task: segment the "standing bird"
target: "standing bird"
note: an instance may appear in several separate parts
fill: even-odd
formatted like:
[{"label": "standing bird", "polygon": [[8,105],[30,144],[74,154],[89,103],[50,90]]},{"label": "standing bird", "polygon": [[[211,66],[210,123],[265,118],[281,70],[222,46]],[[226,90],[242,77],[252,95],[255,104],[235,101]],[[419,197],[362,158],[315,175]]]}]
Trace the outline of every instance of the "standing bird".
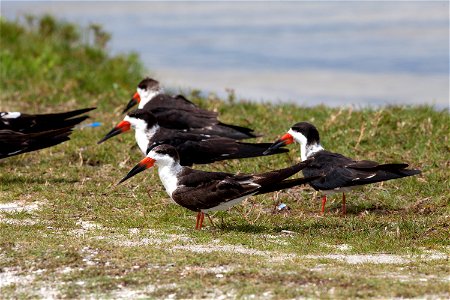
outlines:
[{"label": "standing bird", "polygon": [[[114,136],[134,128],[136,141],[141,151],[146,155],[149,150],[148,149],[161,144],[169,144],[175,147],[181,158],[180,165],[187,166],[192,166],[192,164],[208,164],[217,161],[263,156],[263,154],[271,144],[269,143],[243,143],[230,138],[216,135],[204,134],[202,128],[187,132],[166,128],[159,126],[157,119],[152,113],[143,109],[139,109],[129,114],[103,138],[98,142],[99,144]],[[277,149],[270,154],[275,154],[288,152],[288,149]]]},{"label": "standing bird", "polygon": [[253,195],[262,194],[302,184],[319,177],[309,178],[301,178],[283,181],[287,178],[297,173],[310,163],[311,159],[287,168],[259,174],[233,174],[221,172],[209,172],[200,170],[196,170],[186,167],[180,165],[180,158],[175,148],[169,145],[159,145],[151,150],[146,157],[133,168],[118,184],[151,167],[155,164],[158,166],[158,170],[159,176],[168,194],[177,204],[197,213],[197,220],[195,229],[201,229],[205,213],[212,211],[224,210],[243,201],[246,198]]},{"label": "standing bird", "polygon": [[69,136],[76,125],[89,117],[86,115],[75,117],[92,110],[96,108],[86,108],[62,113],[44,114],[31,115],[18,112],[0,112],[0,159],[53,146],[70,139]]},{"label": "standing bird", "polygon": [[216,135],[232,138],[237,140],[258,137],[254,134],[252,129],[220,122],[217,118],[218,113],[202,109],[181,95],[171,96],[163,93],[158,81],[148,78],[146,78],[139,83],[136,92],[124,110],[125,112],[138,103],[138,108],[143,109],[152,113],[156,116],[158,122],[161,127],[185,130],[189,131],[195,129],[202,129]]},{"label": "standing bird", "polygon": [[327,199],[327,194],[342,192],[342,213],[346,214],[346,200],[345,193],[358,186],[421,174],[421,170],[410,169],[406,169],[409,165],[405,163],[387,164],[380,164],[376,162],[367,160],[357,161],[342,155],[338,153],[334,153],[324,150],[320,143],[319,133],[315,126],[306,122],[300,122],[291,127],[288,132],[278,140],[265,152],[268,153],[280,147],[296,142],[300,144],[301,160],[315,159],[302,171],[305,177],[316,176],[324,176],[319,179],[312,181],[309,183],[315,190],[319,191],[323,194],[321,214],[325,213],[324,212]]}]

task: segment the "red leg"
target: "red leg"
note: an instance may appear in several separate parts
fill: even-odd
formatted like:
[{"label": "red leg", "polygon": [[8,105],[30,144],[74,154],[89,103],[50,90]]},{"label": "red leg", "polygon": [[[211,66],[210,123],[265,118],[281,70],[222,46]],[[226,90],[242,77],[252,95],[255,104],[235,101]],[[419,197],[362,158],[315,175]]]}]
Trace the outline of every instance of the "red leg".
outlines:
[{"label": "red leg", "polygon": [[346,198],[345,193],[341,194],[343,195],[342,200],[342,211],[343,215],[346,215]]},{"label": "red leg", "polygon": [[201,212],[199,212],[197,213],[196,224],[195,229],[198,230]]},{"label": "red leg", "polygon": [[204,218],[204,213],[202,212],[200,212],[200,218],[199,223],[198,230],[201,230]]},{"label": "red leg", "polygon": [[327,200],[327,196],[325,194],[322,198],[322,202],[321,213],[323,215],[325,211],[325,205]]}]

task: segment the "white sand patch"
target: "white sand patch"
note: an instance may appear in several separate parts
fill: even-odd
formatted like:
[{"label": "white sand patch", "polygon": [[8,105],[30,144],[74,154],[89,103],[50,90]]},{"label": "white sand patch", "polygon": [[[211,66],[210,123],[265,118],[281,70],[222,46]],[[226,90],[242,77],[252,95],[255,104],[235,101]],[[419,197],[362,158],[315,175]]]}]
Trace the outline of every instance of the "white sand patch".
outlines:
[{"label": "white sand patch", "polygon": [[306,255],[302,257],[309,259],[327,259],[338,260],[350,264],[362,264],[366,263],[381,264],[406,264],[415,261],[426,260],[424,261],[435,260],[444,260],[449,259],[447,255],[443,253],[435,253],[431,255],[409,255],[411,256],[403,255],[383,254],[336,254],[314,255]]},{"label": "white sand patch", "polygon": [[411,273],[404,273],[388,272],[390,273],[385,273],[374,276],[372,277],[382,278],[386,278],[393,279],[397,280],[401,282],[434,282],[438,281],[445,282],[450,282],[450,276],[445,276],[441,277],[434,275],[415,274]]},{"label": "white sand patch", "polygon": [[128,236],[121,234],[117,234],[102,236],[93,236],[92,239],[99,240],[104,240],[118,246],[123,247],[132,247],[152,245],[164,245],[171,244],[177,242],[187,243],[192,242],[192,239],[187,236],[180,234],[167,234],[162,232],[154,231],[149,231],[150,234],[140,233],[138,234],[134,233]]},{"label": "white sand patch", "polygon": [[0,212],[7,212],[9,213],[27,211],[25,212],[30,212],[39,209],[39,207],[42,203],[39,202],[27,203],[23,201],[17,201],[19,202],[1,203],[0,204]]},{"label": "white sand patch", "polygon": [[232,289],[230,290],[222,289],[213,288],[215,289],[209,289],[205,290],[205,291],[201,298],[208,299],[224,300],[227,299],[234,299],[238,298],[237,295],[236,291]]},{"label": "white sand patch", "polygon": [[130,228],[128,231],[128,235],[111,233],[106,233],[103,235],[98,235],[99,232],[106,232],[111,230],[111,228],[107,228],[93,222],[79,220],[76,224],[82,228],[72,230],[71,233],[77,236],[87,237],[96,240],[100,240],[112,243],[115,245],[122,247],[132,247],[152,245],[164,245],[176,242],[181,242],[185,243],[192,242],[192,239],[186,235],[182,234],[169,234],[152,229],[148,229],[142,230],[138,228]]},{"label": "white sand patch", "polygon": [[260,256],[265,258],[272,262],[281,262],[294,259],[308,259],[312,260],[325,259],[338,260],[345,263],[352,264],[363,264],[367,263],[380,264],[406,264],[416,261],[445,260],[449,259],[447,254],[437,252],[432,254],[420,255],[398,255],[378,253],[379,254],[335,254],[313,255],[297,255],[293,253],[286,253],[257,250],[238,245],[181,245],[172,247],[172,250],[180,250],[189,251],[197,253],[203,253],[222,252],[243,254],[245,255]]},{"label": "white sand patch", "polygon": [[287,245],[289,244],[287,240],[286,242],[286,235],[278,235],[266,234],[261,237],[265,239],[266,239],[271,242],[280,245]]},{"label": "white sand patch", "polygon": [[5,218],[1,216],[0,217],[0,223],[9,224],[7,225],[24,226],[32,226],[38,224],[39,224],[39,222],[35,220],[29,219],[17,219]]},{"label": "white sand patch", "polygon": [[123,287],[117,290],[114,290],[111,294],[111,298],[116,299],[141,299],[145,298],[147,299],[152,292],[156,291],[156,290],[155,286],[151,285],[150,287],[150,285],[146,287],[146,288],[138,290],[134,290],[129,288]]},{"label": "white sand patch", "polygon": [[96,257],[98,254],[98,250],[89,248],[90,247],[83,247],[81,250],[81,254],[83,257],[82,261],[88,266],[98,265],[100,260],[97,258]]},{"label": "white sand patch", "polygon": [[76,223],[76,225],[81,226],[82,229],[86,230],[99,229],[103,229],[104,227],[102,225],[89,221],[78,220]]},{"label": "white sand patch", "polygon": [[350,245],[346,244],[340,244],[342,245],[337,245],[335,246],[337,250],[344,251],[349,251],[353,248]]},{"label": "white sand patch", "polygon": [[222,265],[220,266],[211,267],[191,266],[186,266],[182,272],[181,271],[181,276],[184,276],[191,273],[200,274],[212,274],[216,275],[217,278],[221,278],[225,276],[223,275],[232,272],[235,268],[235,266],[227,265]]},{"label": "white sand patch", "polygon": [[0,288],[2,288],[14,284],[16,293],[26,293],[34,298],[45,299],[61,299],[57,283],[53,282],[42,282],[37,283],[38,287],[29,287],[33,283],[37,275],[39,275],[46,271],[45,269],[41,269],[33,271],[26,275],[21,275],[20,272],[13,268],[3,268],[3,272],[0,273]]},{"label": "white sand patch", "polygon": [[203,245],[184,245],[176,246],[172,247],[172,250],[181,250],[193,252],[198,253],[226,252],[231,253],[236,253],[248,255],[252,255],[261,256],[266,258],[273,262],[278,262],[283,261],[297,257],[297,255],[293,254],[288,254],[276,252],[258,250],[238,245]]},{"label": "white sand patch", "polygon": [[381,254],[365,255],[351,254],[329,254],[325,255],[307,255],[303,257],[310,259],[328,259],[337,260],[351,264],[361,264],[365,263],[384,264],[404,264],[410,262],[410,260],[404,257],[399,255]]},{"label": "white sand patch", "polygon": [[342,244],[334,245],[322,243],[321,245],[322,245],[329,248],[344,252],[346,251],[350,251],[352,248],[353,247],[347,244]]},{"label": "white sand patch", "polygon": [[67,267],[62,268],[58,269],[57,273],[66,274],[68,274],[76,270],[72,268],[67,266]]},{"label": "white sand patch", "polygon": [[428,260],[435,260],[446,259],[448,260],[450,258],[449,255],[444,253],[433,250],[425,250],[423,254],[421,256],[427,257],[425,258]]},{"label": "white sand patch", "polygon": [[76,236],[80,237],[85,236],[88,232],[98,230],[102,230],[107,229],[100,224],[95,223],[90,221],[84,221],[80,219],[76,223],[77,226],[80,226],[80,228],[71,230],[70,233]]},{"label": "white sand patch", "polygon": [[[208,244],[196,244],[192,238],[184,234],[169,234],[159,230],[132,228],[128,229],[128,234],[109,233],[113,228],[107,228],[95,223],[80,220],[77,224],[82,228],[72,231],[76,235],[82,235],[90,239],[106,241],[120,247],[156,246],[165,249],[170,249],[173,251],[188,251],[196,253],[210,253],[217,252],[248,255],[251,256],[259,256],[273,263],[278,263],[295,259],[308,260],[317,260],[324,259],[335,260],[349,264],[406,264],[417,261],[441,260],[445,260],[449,258],[447,254],[440,252],[427,250],[421,255],[397,255],[381,253],[371,254],[351,254],[343,253],[352,250],[351,246],[347,244],[341,244],[335,245],[323,244],[327,247],[337,250],[341,253],[337,253],[318,255],[298,255],[294,253],[286,253],[274,251],[265,251],[239,245],[221,244],[221,239],[214,239]],[[267,241],[279,244],[283,244],[288,243],[289,236],[284,237],[277,235],[263,235]],[[85,263],[89,265],[96,265],[95,255],[96,254],[92,253],[84,258]]]},{"label": "white sand patch", "polygon": [[29,275],[21,275],[19,271],[17,269],[13,268],[3,268],[1,273],[0,274],[0,288],[13,284],[27,285],[33,281],[35,277],[35,275],[27,274]]}]

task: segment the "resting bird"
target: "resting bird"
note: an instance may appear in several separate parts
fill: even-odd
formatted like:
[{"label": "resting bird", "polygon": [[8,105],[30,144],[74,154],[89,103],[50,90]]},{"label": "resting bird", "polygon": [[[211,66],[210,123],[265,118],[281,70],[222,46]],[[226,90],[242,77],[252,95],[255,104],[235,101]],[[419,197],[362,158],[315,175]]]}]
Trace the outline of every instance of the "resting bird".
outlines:
[{"label": "resting bird", "polygon": [[0,112],[0,159],[53,146],[70,139],[69,136],[76,125],[88,118],[88,115],[78,116],[96,108],[86,108],[62,113],[44,114],[31,115],[18,112]]},{"label": "resting bird", "polygon": [[294,141],[300,144],[301,160],[314,159],[309,165],[302,170],[305,177],[318,176],[324,176],[319,179],[312,181],[309,183],[315,190],[319,191],[323,194],[321,214],[325,213],[324,212],[327,199],[327,194],[342,192],[342,213],[346,214],[346,200],[345,193],[358,186],[421,174],[421,170],[410,169],[406,169],[409,165],[405,163],[382,164],[372,161],[365,160],[357,161],[337,153],[334,153],[324,150],[320,143],[319,133],[315,126],[306,122],[300,122],[291,127],[288,132],[284,135],[271,146],[266,153],[269,153],[279,147],[293,143]]},{"label": "resting bird", "polygon": [[171,96],[163,93],[158,81],[148,78],[146,78],[139,83],[136,92],[124,110],[124,113],[139,102],[138,108],[148,111],[155,115],[161,127],[184,130],[202,129],[206,133],[217,135],[239,140],[256,137],[252,129],[220,122],[217,118],[217,113],[215,112],[202,109],[181,95]]},{"label": "resting bird", "polygon": [[[215,135],[203,134],[201,129],[185,132],[178,130],[160,127],[155,116],[147,110],[139,109],[128,115],[102,139],[97,143],[101,143],[114,136],[129,130],[131,127],[135,129],[135,135],[136,141],[141,151],[146,155],[149,148],[162,144],[169,144],[175,147],[181,158],[180,164],[184,166],[190,166],[193,164],[208,164],[217,161],[263,156],[264,151],[270,146],[270,143],[245,143],[229,138]],[[287,149],[277,149],[270,154],[287,153]]]},{"label": "resting bird", "polygon": [[235,174],[219,172],[209,172],[200,170],[196,170],[186,167],[180,165],[180,158],[175,148],[169,145],[159,145],[151,150],[146,157],[129,172],[118,184],[151,167],[155,164],[158,166],[159,176],[168,194],[177,204],[197,213],[197,220],[195,229],[201,229],[205,213],[212,211],[224,210],[243,201],[244,199],[253,195],[262,194],[302,184],[319,177],[307,178],[301,178],[289,180],[283,180],[293,175],[301,170],[311,162],[311,160],[299,163],[287,168],[259,174]]}]

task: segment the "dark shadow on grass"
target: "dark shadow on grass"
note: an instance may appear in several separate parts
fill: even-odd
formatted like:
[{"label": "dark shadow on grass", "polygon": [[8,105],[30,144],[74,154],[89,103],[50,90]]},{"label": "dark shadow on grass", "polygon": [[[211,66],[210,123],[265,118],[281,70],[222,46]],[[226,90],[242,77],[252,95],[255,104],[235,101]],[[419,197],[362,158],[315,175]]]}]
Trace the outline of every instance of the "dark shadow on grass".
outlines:
[{"label": "dark shadow on grass", "polygon": [[55,184],[59,183],[72,184],[77,182],[80,180],[74,179],[61,178],[45,177],[22,177],[24,176],[17,177],[13,177],[3,176],[1,177],[0,178],[0,183],[5,185],[24,184],[38,184],[55,183]]},{"label": "dark shadow on grass", "polygon": [[217,229],[224,232],[234,232],[239,231],[237,232],[252,233],[264,233],[273,232],[274,228],[269,227],[262,224],[258,225],[258,224],[251,225],[253,224],[221,224],[216,226]]},{"label": "dark shadow on grass", "polygon": [[[364,202],[366,203],[347,203],[346,210],[346,215],[349,216],[359,215],[362,213],[367,212],[380,215],[386,214],[388,215],[398,210],[385,205],[380,205],[380,203],[370,203]],[[326,207],[324,217],[331,215],[336,216],[341,215],[342,207],[341,203],[339,202]],[[319,211],[318,214],[319,216]]]}]

